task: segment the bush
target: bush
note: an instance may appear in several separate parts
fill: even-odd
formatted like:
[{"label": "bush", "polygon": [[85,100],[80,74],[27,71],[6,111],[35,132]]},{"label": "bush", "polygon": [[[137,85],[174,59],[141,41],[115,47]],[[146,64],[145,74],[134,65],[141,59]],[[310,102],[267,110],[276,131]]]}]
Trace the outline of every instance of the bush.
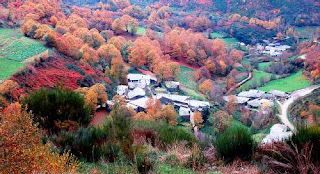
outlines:
[{"label": "bush", "polygon": [[194,171],[197,170],[201,169],[201,167],[205,165],[206,160],[202,151],[199,145],[195,143],[192,147],[192,153],[190,157],[188,159],[187,166],[192,168]]},{"label": "bush", "polygon": [[154,150],[150,149],[146,146],[137,146],[136,149],[136,162],[137,168],[139,172],[139,173],[143,174],[147,174],[149,173],[156,168],[158,156],[156,152]]},{"label": "bush", "polygon": [[161,123],[158,128],[157,133],[157,137],[159,144],[160,147],[165,148],[169,145],[171,145],[176,142],[187,141],[188,145],[190,145],[190,147],[192,143],[197,142],[197,140],[195,136],[190,132],[188,132],[185,130],[181,128],[176,126],[172,126],[166,123]]},{"label": "bush", "polygon": [[49,89],[41,89],[35,92],[31,93],[29,97],[23,103],[28,106],[28,110],[33,112],[34,116],[34,120],[39,123],[40,127],[49,130],[50,134],[58,130],[56,126],[55,123],[59,121],[63,122],[67,120],[75,121],[81,125],[87,126],[90,120],[90,108],[85,105],[84,98],[79,94],[69,89],[64,88],[60,86],[58,86],[51,90]]},{"label": "bush", "polygon": [[297,133],[294,134],[291,138],[292,139],[287,140],[287,144],[291,145],[292,147],[295,145],[300,149],[304,148],[305,145],[308,144],[312,147],[312,158],[313,162],[317,162],[320,166],[320,127],[318,126],[311,126],[309,127],[302,127],[298,128]]},{"label": "bush", "polygon": [[220,134],[214,144],[217,150],[218,156],[227,162],[230,162],[237,158],[239,158],[243,160],[250,160],[254,151],[255,147],[255,144],[253,139],[248,129],[244,127],[240,126],[234,126],[236,127],[231,127],[227,129],[224,133]]}]

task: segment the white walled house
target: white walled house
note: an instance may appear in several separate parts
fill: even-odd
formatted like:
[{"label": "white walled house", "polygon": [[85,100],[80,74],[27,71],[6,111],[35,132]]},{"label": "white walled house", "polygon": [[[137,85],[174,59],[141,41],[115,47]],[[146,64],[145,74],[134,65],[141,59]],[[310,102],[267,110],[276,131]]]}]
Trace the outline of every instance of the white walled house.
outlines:
[{"label": "white walled house", "polygon": [[151,75],[135,74],[129,74],[127,75],[128,85],[130,89],[132,89],[137,87],[141,88],[145,88],[151,84],[152,82],[156,82],[157,80],[156,78],[149,76]]}]

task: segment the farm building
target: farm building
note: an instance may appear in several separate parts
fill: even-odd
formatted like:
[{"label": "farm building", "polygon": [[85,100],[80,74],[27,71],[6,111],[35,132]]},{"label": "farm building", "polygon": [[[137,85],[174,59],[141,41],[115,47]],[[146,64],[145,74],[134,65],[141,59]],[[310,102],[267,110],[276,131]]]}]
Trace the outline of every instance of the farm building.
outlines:
[{"label": "farm building", "polygon": [[134,88],[135,89],[129,91],[127,95],[127,98],[131,100],[134,99],[140,98],[145,96],[146,94],[145,90],[139,87],[138,87]]},{"label": "farm building", "polygon": [[116,91],[118,95],[126,95],[128,91],[128,86],[124,85],[120,85],[117,87],[117,91]]},{"label": "farm building", "polygon": [[265,99],[253,99],[255,100],[251,100],[247,102],[249,107],[256,108],[257,108],[263,105],[269,105],[267,106],[272,107],[274,105],[273,101],[272,101]]},{"label": "farm building", "polygon": [[288,93],[282,91],[276,90],[270,90],[269,93],[273,95],[277,98],[284,98],[288,97]]},{"label": "farm building", "polygon": [[151,75],[135,74],[129,74],[127,75],[128,85],[130,89],[132,89],[137,87],[141,88],[145,88],[151,84],[151,83],[155,83],[157,80],[156,78],[149,76]]},{"label": "farm building", "polygon": [[183,118],[185,120],[190,120],[190,116],[192,112],[190,108],[186,107],[180,107],[179,110],[179,116]]},{"label": "farm building", "polygon": [[129,101],[129,103],[127,103],[127,107],[131,107],[132,108],[137,112],[145,111],[145,110],[147,107],[147,103],[149,99],[148,97],[145,97],[141,98],[134,100]]},{"label": "farm building", "polygon": [[179,89],[180,83],[175,81],[165,81],[165,86],[169,92],[179,92]]},{"label": "farm building", "polygon": [[230,98],[233,97],[234,97],[235,100],[233,101],[237,104],[245,104],[251,99],[246,97],[232,96],[224,96],[223,99],[227,102],[229,102]]},{"label": "farm building", "polygon": [[238,97],[254,98],[260,98],[262,95],[266,93],[266,92],[258,90],[254,90],[250,89],[252,90],[240,92],[238,95]]}]

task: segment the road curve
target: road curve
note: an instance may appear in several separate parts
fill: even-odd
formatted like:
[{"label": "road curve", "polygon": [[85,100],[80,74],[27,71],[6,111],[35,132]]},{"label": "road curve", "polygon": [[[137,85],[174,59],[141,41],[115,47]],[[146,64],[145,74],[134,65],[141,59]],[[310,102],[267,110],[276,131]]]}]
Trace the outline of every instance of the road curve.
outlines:
[{"label": "road curve", "polygon": [[231,92],[245,83],[250,80],[253,76],[252,72],[248,72],[248,77],[240,82],[236,84],[228,90],[226,94],[230,94]]},{"label": "road curve", "polygon": [[290,95],[292,96],[281,104],[278,100],[277,102],[279,105],[281,109],[281,114],[279,114],[279,116],[281,120],[281,122],[291,129],[294,133],[295,132],[295,128],[293,124],[289,121],[288,116],[288,110],[291,104],[295,102],[297,100],[302,99],[300,98],[309,94],[314,90],[320,87],[315,85],[306,88],[295,91]]}]

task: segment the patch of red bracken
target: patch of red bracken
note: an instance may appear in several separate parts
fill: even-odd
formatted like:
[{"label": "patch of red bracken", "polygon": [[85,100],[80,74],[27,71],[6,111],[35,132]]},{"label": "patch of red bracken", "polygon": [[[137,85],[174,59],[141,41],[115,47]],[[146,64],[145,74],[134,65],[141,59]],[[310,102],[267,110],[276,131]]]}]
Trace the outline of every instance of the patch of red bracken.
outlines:
[{"label": "patch of red bracken", "polygon": [[[82,81],[84,78],[84,76],[75,70],[66,68],[68,64],[72,64],[77,66],[80,68],[88,75],[93,79],[95,83],[99,83],[103,80],[108,83],[111,81],[106,77],[105,77],[103,73],[94,69],[90,66],[83,66],[78,63],[74,60],[70,58],[65,58],[54,56],[56,57],[51,57],[47,58],[43,63],[39,63],[30,70],[23,70],[13,75],[11,79],[17,82],[21,88],[15,91],[15,95],[19,96],[23,94],[27,91],[32,91],[37,90],[41,88],[52,88],[58,84],[63,84],[67,88],[74,90],[80,87],[78,83],[77,84],[78,79]],[[21,72],[24,71],[24,73]]]},{"label": "patch of red bracken", "polygon": [[199,67],[190,65],[191,64],[188,64],[182,60],[170,59],[169,58],[170,61],[179,63],[181,65],[189,68],[195,70],[199,69]]},{"label": "patch of red bracken", "polygon": [[93,126],[98,126],[104,123],[106,116],[107,118],[108,112],[105,110],[100,110],[96,112],[93,119],[92,120],[90,124]]}]

